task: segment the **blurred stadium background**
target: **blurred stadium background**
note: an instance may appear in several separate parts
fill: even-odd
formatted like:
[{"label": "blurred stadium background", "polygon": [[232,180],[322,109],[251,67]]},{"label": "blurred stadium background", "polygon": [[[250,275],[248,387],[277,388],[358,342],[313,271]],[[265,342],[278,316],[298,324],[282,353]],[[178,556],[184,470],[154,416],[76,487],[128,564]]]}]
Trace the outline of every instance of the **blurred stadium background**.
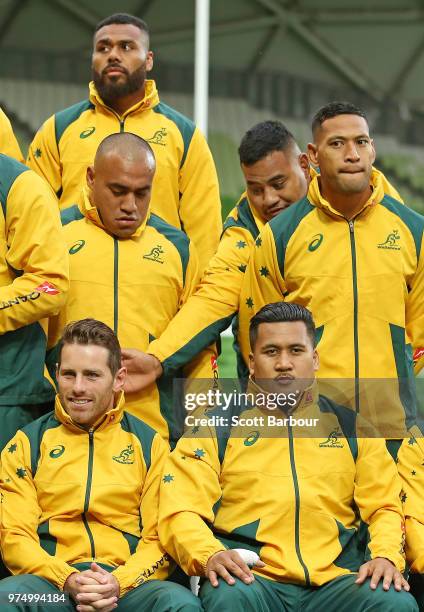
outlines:
[{"label": "blurred stadium background", "polygon": [[[293,132],[301,145],[308,143],[310,118],[318,107],[334,99],[349,100],[364,108],[368,114],[378,153],[376,166],[387,174],[408,205],[424,214],[424,4],[423,0],[358,0],[354,3],[329,0],[210,0],[209,141],[219,173],[224,218],[244,189],[238,162],[237,147],[242,134],[256,122],[269,118],[280,118]],[[156,80],[161,98],[188,116],[193,117],[195,0],[104,0],[100,3],[87,0],[0,0],[0,104],[10,118],[24,153],[37,128],[51,114],[87,97],[87,84],[90,79],[91,44],[94,27],[99,20],[115,12],[129,12],[146,20],[151,29],[151,47],[155,53],[155,65],[151,76]],[[231,338],[225,336],[221,361],[221,375],[231,376],[235,373],[233,353],[230,349]]]}]

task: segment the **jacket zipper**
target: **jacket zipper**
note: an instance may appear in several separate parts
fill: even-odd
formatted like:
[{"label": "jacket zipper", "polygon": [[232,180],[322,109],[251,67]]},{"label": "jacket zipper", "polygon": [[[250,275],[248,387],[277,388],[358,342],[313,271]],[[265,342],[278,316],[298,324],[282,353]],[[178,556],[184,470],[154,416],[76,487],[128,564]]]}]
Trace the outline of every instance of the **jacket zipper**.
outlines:
[{"label": "jacket zipper", "polygon": [[91,550],[91,556],[94,561],[95,557],[95,547],[94,540],[92,532],[88,523],[87,514],[89,506],[92,480],[93,459],[94,449],[94,430],[90,429],[88,433],[89,437],[89,451],[88,466],[87,481],[83,516],[82,514],[82,519],[89,538]]},{"label": "jacket zipper", "polygon": [[354,345],[355,367],[355,409],[358,414],[359,411],[359,359],[358,336],[358,302],[357,279],[356,254],[356,248],[354,230],[354,221],[349,219],[350,240],[351,248],[352,266],[353,288],[354,316]]},{"label": "jacket zipper", "polygon": [[298,559],[303,569],[305,578],[306,586],[310,587],[310,578],[308,569],[303,560],[300,549],[299,525],[300,521],[300,501],[299,488],[296,469],[295,465],[293,436],[292,432],[292,428],[289,424],[288,429],[289,448],[291,468],[295,493],[295,547]]},{"label": "jacket zipper", "polygon": [[118,282],[119,260],[119,245],[118,240],[115,236],[114,241],[114,305],[113,312],[114,310],[113,324],[113,328],[116,335],[118,332]]},{"label": "jacket zipper", "polygon": [[121,133],[125,131],[124,127],[125,119],[121,119],[119,120],[120,126],[120,131]]}]

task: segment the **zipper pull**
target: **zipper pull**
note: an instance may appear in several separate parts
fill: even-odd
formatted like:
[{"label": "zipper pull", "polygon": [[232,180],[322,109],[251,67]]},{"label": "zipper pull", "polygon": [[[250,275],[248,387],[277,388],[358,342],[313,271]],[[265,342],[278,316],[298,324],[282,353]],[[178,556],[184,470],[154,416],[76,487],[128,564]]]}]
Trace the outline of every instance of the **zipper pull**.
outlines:
[{"label": "zipper pull", "polygon": [[351,233],[355,232],[354,231],[354,224],[352,220],[351,220],[347,223],[349,223],[349,228]]},{"label": "zipper pull", "polygon": [[124,120],[120,120],[120,132],[124,132],[125,131],[124,128]]}]

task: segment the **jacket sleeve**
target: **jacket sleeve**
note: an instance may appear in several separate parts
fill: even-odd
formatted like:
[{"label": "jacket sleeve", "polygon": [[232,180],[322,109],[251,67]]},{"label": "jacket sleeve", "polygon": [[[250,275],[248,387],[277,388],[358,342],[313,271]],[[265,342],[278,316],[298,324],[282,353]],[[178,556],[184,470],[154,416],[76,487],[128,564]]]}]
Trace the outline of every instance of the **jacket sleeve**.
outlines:
[{"label": "jacket sleeve", "polygon": [[361,519],[368,525],[369,539],[368,548],[371,559],[378,557],[383,557],[388,559],[402,572],[405,566],[404,553],[404,521],[400,498],[401,484],[395,464],[387,450],[384,438],[363,438],[358,440],[358,456],[356,464],[356,472],[354,494],[354,499],[358,507]]},{"label": "jacket sleeve", "polygon": [[120,584],[120,597],[129,591],[151,579],[164,580],[168,577],[171,561],[161,544],[159,540],[157,527],[158,521],[159,491],[164,465],[169,452],[168,446],[157,433],[153,439],[151,450],[151,463],[144,482],[142,492],[140,510],[143,526],[141,537],[136,550],[125,563],[112,572]]},{"label": "jacket sleeve", "polygon": [[240,297],[239,322],[239,345],[246,364],[250,350],[249,335],[249,329],[250,319],[266,304],[282,301],[286,292],[285,282],[280,273],[277,257],[274,236],[268,222],[256,240],[252,248],[248,266],[243,281]]},{"label": "jacket sleeve", "polygon": [[59,198],[62,186],[62,170],[58,146],[56,142],[55,117],[53,114],[40,128],[29,147],[27,159],[27,165],[48,182]]},{"label": "jacket sleeve", "polygon": [[10,156],[23,163],[23,156],[21,152],[20,148],[15,136],[10,122],[8,118],[0,108],[0,153]]},{"label": "jacket sleeve", "polygon": [[159,514],[159,536],[165,548],[188,575],[204,575],[207,562],[211,555],[226,548],[215,538],[207,523],[212,523],[214,519],[213,505],[221,498],[220,475],[220,466],[216,441],[206,429],[204,437],[183,436],[178,442],[176,447],[167,460],[162,481]]},{"label": "jacket sleeve", "polygon": [[402,483],[402,493],[401,498],[405,516],[406,542],[406,557],[412,572],[424,574],[424,474],[423,470],[424,458],[424,440],[420,431],[418,437],[412,436],[404,439],[398,454],[398,468]]},{"label": "jacket sleeve", "polygon": [[191,140],[186,157],[180,171],[179,179],[180,201],[179,213],[183,229],[193,242],[198,250],[201,275],[217,249],[222,228],[221,209],[218,180],[214,163],[211,153],[204,137],[196,127]]},{"label": "jacket sleeve", "polygon": [[193,358],[201,350],[216,340],[221,332],[229,326],[234,315],[238,310],[240,290],[246,268],[253,239],[251,234],[247,229],[239,227],[230,227],[224,232],[216,254],[212,259],[204,276],[195,293],[191,295],[160,337],[151,343],[148,350],[161,361],[165,373],[170,374]]},{"label": "jacket sleeve", "polygon": [[0,335],[32,323],[59,311],[65,303],[69,280],[68,258],[59,217],[59,212],[56,199],[46,183],[32,171],[24,171],[14,181],[8,195],[6,203],[6,239],[8,248],[5,257],[9,269],[16,271],[16,277],[7,285],[0,288]]},{"label": "jacket sleeve", "polygon": [[416,271],[410,283],[410,288],[406,304],[406,327],[408,336],[412,344],[413,350],[424,348],[424,233],[423,231],[421,242],[421,247]]},{"label": "jacket sleeve", "polygon": [[7,567],[12,574],[34,574],[47,580],[62,589],[68,576],[76,570],[58,557],[49,555],[40,545],[37,533],[41,511],[31,469],[31,452],[28,438],[22,431],[18,431],[14,438],[7,444],[1,454],[2,487],[1,521],[1,546],[3,559]]}]

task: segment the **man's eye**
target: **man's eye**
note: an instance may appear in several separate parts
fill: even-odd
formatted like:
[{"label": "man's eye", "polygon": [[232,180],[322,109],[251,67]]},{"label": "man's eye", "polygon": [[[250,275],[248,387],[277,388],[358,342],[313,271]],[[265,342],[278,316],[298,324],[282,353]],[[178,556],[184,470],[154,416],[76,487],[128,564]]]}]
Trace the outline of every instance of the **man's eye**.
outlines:
[{"label": "man's eye", "polygon": [[101,53],[106,52],[108,52],[110,48],[107,46],[102,46],[97,48],[97,51]]},{"label": "man's eye", "polygon": [[121,46],[122,49],[126,51],[128,51],[132,49],[132,48],[131,44],[127,43],[123,43]]},{"label": "man's eye", "polygon": [[275,190],[282,190],[280,189],[284,188],[286,182],[284,181],[278,181],[280,182],[273,183],[272,186]]},{"label": "man's eye", "polygon": [[369,141],[366,139],[360,139],[357,141],[359,145],[367,145]]},{"label": "man's eye", "polygon": [[331,144],[332,147],[335,148],[340,148],[343,144],[343,142],[339,140],[337,141],[333,141]]}]

